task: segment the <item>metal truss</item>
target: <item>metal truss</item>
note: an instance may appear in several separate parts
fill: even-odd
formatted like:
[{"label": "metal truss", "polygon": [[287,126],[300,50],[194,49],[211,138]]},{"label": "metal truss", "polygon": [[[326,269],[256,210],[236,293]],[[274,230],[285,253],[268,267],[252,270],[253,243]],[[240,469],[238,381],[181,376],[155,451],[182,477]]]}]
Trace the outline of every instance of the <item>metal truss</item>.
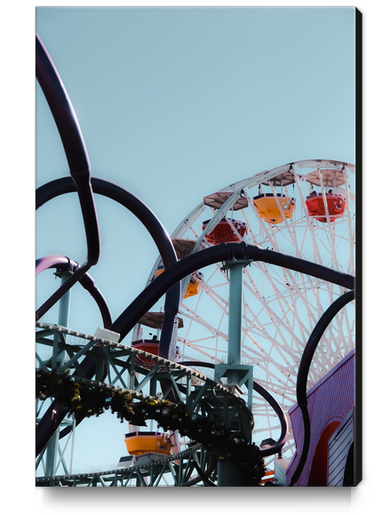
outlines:
[{"label": "metal truss", "polygon": [[37,486],[84,487],[123,487],[140,486],[144,487],[191,486],[199,483],[210,485],[213,481],[210,471],[214,469],[214,464],[210,462],[209,456],[200,444],[194,444],[184,451],[156,461],[145,464],[99,472],[80,474],[70,474],[52,477],[39,477],[36,482]]},{"label": "metal truss", "polygon": [[[208,416],[210,420],[225,424],[228,428],[241,434],[251,435],[251,414],[238,394],[239,388],[233,389],[214,381],[198,371],[168,360],[128,346],[86,334],[80,333],[58,325],[39,322],[37,326],[36,341],[36,356],[38,369],[45,372],[56,371],[60,374],[70,371],[77,382],[101,389],[104,388],[130,392],[134,400],[158,400],[167,399],[176,404],[182,403],[188,412]],[[37,486],[180,486],[196,484],[201,480],[208,484],[213,484],[210,478],[213,471],[210,467],[210,458],[202,446],[188,440],[186,449],[176,454],[145,465],[137,465],[127,468],[120,468],[108,471],[73,475],[68,473],[69,468],[65,461],[64,454],[60,445],[56,446],[59,457],[52,476],[37,477]],[[87,357],[95,361],[95,375],[91,378],[86,378],[82,365],[83,360]],[[136,361],[138,355],[151,361],[151,370],[138,365]],[[37,400],[37,422],[40,422],[40,413],[43,409],[43,403]],[[46,447],[37,458],[37,468],[40,462],[44,463]],[[43,358],[48,346],[53,354],[48,358]],[[63,475],[56,475],[61,463],[64,471]],[[75,429],[74,424],[69,428],[72,433]]]},{"label": "metal truss", "polygon": [[[137,398],[156,397],[159,393],[159,398],[165,398],[167,393],[157,391],[158,379],[167,379],[175,393],[177,402],[185,402],[189,407],[189,395],[193,386],[204,382],[208,390],[217,390],[231,395],[231,390],[227,387],[212,380],[202,373],[168,360],[140,350],[118,343],[75,331],[58,325],[39,322],[37,326],[36,341],[36,350],[37,368],[44,371],[56,370],[60,375],[69,370],[73,372],[78,381],[86,381],[99,386],[110,388],[130,390],[133,396]],[[82,366],[82,360],[87,357],[92,358],[95,362],[95,372],[93,378],[87,378]],[[138,365],[136,359],[138,355],[154,362],[150,370]],[[53,349],[53,355],[48,359],[43,359],[41,345],[48,346]],[[63,364],[59,363],[58,356],[64,354],[68,357],[62,360]]]}]

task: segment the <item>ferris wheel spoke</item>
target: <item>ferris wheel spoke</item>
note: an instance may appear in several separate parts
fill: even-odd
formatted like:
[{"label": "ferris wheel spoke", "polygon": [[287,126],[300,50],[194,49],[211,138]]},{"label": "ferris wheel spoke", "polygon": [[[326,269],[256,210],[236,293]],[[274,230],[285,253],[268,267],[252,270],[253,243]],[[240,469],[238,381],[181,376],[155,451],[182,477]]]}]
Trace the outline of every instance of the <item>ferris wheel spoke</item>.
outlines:
[{"label": "ferris wheel spoke", "polygon": [[[247,361],[254,364],[256,363],[259,368],[268,374],[270,374],[270,370],[266,362],[265,357],[265,353],[261,347],[261,353],[257,352],[252,348],[247,345],[243,345],[243,362]],[[294,364],[288,366],[284,366],[276,362],[276,367],[283,376],[287,378],[287,380],[292,382],[292,386],[294,386],[294,381],[290,378],[296,375]],[[280,378],[274,374],[270,375],[276,380],[280,380]],[[256,342],[253,342],[256,347],[259,348],[256,344]]]},{"label": "ferris wheel spoke", "polygon": [[[286,286],[295,292],[296,296],[296,299],[293,298],[293,294],[291,295],[292,301],[295,300],[296,304],[299,299],[306,308],[306,314],[308,318],[309,323],[315,324],[317,321],[314,315],[313,311],[313,307],[310,303],[308,299],[307,293],[307,289],[305,286],[302,293],[302,288],[296,280],[296,276],[304,285],[305,278],[304,274],[295,274],[291,272],[293,271],[283,269],[287,279]],[[301,313],[300,315],[296,309],[296,316],[300,322],[300,326],[302,330],[302,337],[308,337],[309,331],[305,324],[301,320]]]},{"label": "ferris wheel spoke", "polygon": [[346,333],[349,340],[350,346],[349,350],[353,348],[354,344],[353,337],[355,333],[355,328],[356,320],[354,315],[355,311],[355,302],[353,301],[351,306],[349,307],[350,309],[353,313],[350,320],[349,319],[348,312],[348,308],[346,307],[342,310],[341,311],[341,318],[343,319],[345,326],[346,324],[347,329]]},{"label": "ferris wheel spoke", "polygon": [[[241,210],[241,214],[243,217],[248,229],[248,233],[250,234],[250,238],[247,241],[254,245],[258,245],[258,242],[255,235],[253,230],[252,229],[251,224],[249,224],[249,222],[244,211],[245,210]],[[250,204],[252,201],[247,197],[249,196],[245,196]]]},{"label": "ferris wheel spoke", "polygon": [[221,296],[215,291],[214,287],[209,287],[205,285],[201,285],[204,294],[208,296],[220,309],[223,313],[228,315],[228,305],[227,301],[224,300],[222,296]]},{"label": "ferris wheel spoke", "polygon": [[[292,312],[291,305],[284,296],[281,295],[280,292],[276,286],[276,282],[271,280],[270,281],[271,286],[277,298],[279,305],[280,310],[282,313],[282,317],[276,317],[276,313],[272,311],[265,299],[260,295],[259,291],[254,284],[254,282],[251,277],[247,271],[247,278],[250,284],[246,283],[244,284],[248,289],[257,299],[261,305],[263,305],[270,318],[271,318],[277,330],[282,327],[287,331],[296,343],[300,346],[300,339],[289,326],[285,323],[285,319],[287,314],[282,305],[283,304],[285,305],[285,309],[289,311],[290,315]],[[297,318],[299,324],[301,324],[298,316]]]},{"label": "ferris wheel spoke", "polygon": [[284,210],[281,204],[279,197],[278,197],[274,186],[271,180],[270,182],[269,180],[269,184],[275,198],[281,214],[283,219],[284,225],[288,233],[289,237],[288,236],[289,241],[293,246],[296,252],[296,256],[301,256],[301,254],[297,244],[296,238],[294,237],[293,232],[289,224],[285,215]]},{"label": "ferris wheel spoke", "polygon": [[[259,214],[257,210],[253,201],[245,191],[244,195],[247,200],[250,207],[255,217],[258,222],[260,229],[260,235],[265,234],[265,240],[269,240],[274,250],[278,250],[278,245],[277,241],[269,230],[266,224]],[[246,223],[250,226],[247,219]],[[255,244],[257,244],[255,238],[254,240]]]},{"label": "ferris wheel spoke", "polygon": [[206,329],[215,336],[218,336],[228,341],[228,335],[224,333],[221,331],[217,331],[216,328],[207,322],[189,308],[186,306],[181,306],[186,309],[186,312],[181,310],[180,311],[179,313],[184,316],[187,315],[187,316],[190,320],[199,324]]},{"label": "ferris wheel spoke", "polygon": [[[310,217],[306,216],[305,219],[306,225],[306,229],[309,233],[311,237],[314,260],[319,264],[322,264],[322,260],[320,252],[317,243],[314,229],[313,222]],[[295,175],[295,183],[296,183],[300,199],[300,203],[305,211],[305,200],[303,195],[301,186],[297,175]],[[301,251],[303,256],[305,241],[306,243],[305,237],[303,237],[302,247]]]},{"label": "ferris wheel spoke", "polygon": [[350,200],[348,196],[347,207],[347,220],[348,218],[347,226],[348,236],[349,256],[348,263],[346,268],[348,273],[354,273],[354,254],[355,232],[355,219],[352,217],[351,212]]},{"label": "ferris wheel spoke", "polygon": [[[290,347],[288,343],[281,330],[282,326],[294,339],[296,336],[280,317],[277,316],[270,308],[263,298],[261,301],[275,329],[276,333],[279,337],[279,339],[283,342],[282,344],[284,351],[290,353]],[[277,347],[277,339],[274,340]],[[250,287],[246,285],[248,288]]]},{"label": "ferris wheel spoke", "polygon": [[[185,359],[193,359],[196,355],[196,359],[200,360],[201,356],[204,360],[205,356],[212,363],[215,359],[215,353],[211,353],[211,347],[207,346],[208,347],[199,345],[199,341],[207,341],[207,338],[198,340],[195,340],[191,342],[178,338],[178,342],[183,343],[183,348],[182,357]],[[192,354],[190,351],[194,351],[194,356]],[[209,340],[213,339],[211,337]]]},{"label": "ferris wheel spoke", "polygon": [[307,236],[310,232],[310,227],[311,227],[310,223],[305,223],[304,227],[300,227],[300,228],[303,232],[301,244],[299,251],[300,251],[299,254],[300,257],[304,257],[305,255],[306,250],[305,248],[306,244],[308,244],[307,240]]}]

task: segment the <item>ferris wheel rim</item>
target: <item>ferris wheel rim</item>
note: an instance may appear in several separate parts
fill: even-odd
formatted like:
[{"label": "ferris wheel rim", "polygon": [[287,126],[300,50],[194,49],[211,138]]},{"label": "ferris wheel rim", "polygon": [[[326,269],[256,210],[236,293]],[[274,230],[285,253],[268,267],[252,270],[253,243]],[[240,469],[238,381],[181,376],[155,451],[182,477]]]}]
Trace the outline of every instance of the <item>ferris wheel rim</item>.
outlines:
[{"label": "ferris wheel rim", "polygon": [[[244,188],[249,188],[250,186],[258,184],[261,180],[270,179],[293,167],[312,168],[314,165],[318,167],[329,164],[335,167],[347,168],[353,173],[355,173],[355,165],[351,163],[344,161],[325,159],[307,159],[303,160],[289,162],[276,168],[268,169],[230,184],[220,189],[220,191],[226,191],[233,194],[218,211],[217,215],[215,219],[215,224],[209,224],[205,229],[198,239],[197,243],[192,252],[197,252],[199,249],[206,233],[214,228],[214,225],[218,223],[230,209]],[[191,225],[192,221],[204,211],[206,206],[204,202],[200,202],[189,214],[184,217],[171,234],[171,239],[180,238],[183,232],[184,227]],[[158,257],[152,270],[145,284],[149,284],[153,278],[156,270],[161,262],[161,258]]]},{"label": "ferris wheel rim", "polygon": [[[355,165],[351,163],[343,161],[324,159],[304,159],[306,160],[293,161],[277,167],[259,172],[253,175],[230,184],[219,190],[234,193],[221,207],[218,211],[218,215],[216,218],[216,224],[228,212],[243,189],[256,185],[264,179],[271,179],[285,171],[289,170],[293,167],[309,168],[325,166],[330,164],[335,167],[339,167],[343,170],[347,168],[353,173],[355,173]],[[196,215],[199,215],[205,208],[204,202],[200,202],[177,226],[171,234],[171,239],[180,237],[184,226],[189,225]],[[212,230],[214,226],[210,225],[203,232],[200,237],[201,242],[204,234],[209,230]],[[194,248],[193,252],[199,251],[199,246]]]}]

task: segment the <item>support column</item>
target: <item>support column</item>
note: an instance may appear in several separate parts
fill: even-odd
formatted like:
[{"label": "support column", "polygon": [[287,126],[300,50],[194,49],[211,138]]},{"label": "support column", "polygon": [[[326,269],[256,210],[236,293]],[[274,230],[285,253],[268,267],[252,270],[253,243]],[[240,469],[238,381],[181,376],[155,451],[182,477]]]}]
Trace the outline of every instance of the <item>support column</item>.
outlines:
[{"label": "support column", "polygon": [[[55,473],[55,469],[58,452],[58,445],[60,428],[58,428],[48,443],[46,452],[45,473],[45,477],[53,477]],[[70,299],[70,289],[59,299],[58,325],[65,327],[69,327],[68,326]],[[62,366],[64,362],[64,353],[58,354],[58,349],[59,335],[55,333],[53,344],[53,353],[52,370]],[[70,272],[58,272],[57,270],[56,275],[61,278],[61,284],[65,283],[71,274]]]},{"label": "support column", "polygon": [[[242,326],[242,315],[243,293],[242,289],[243,269],[245,265],[243,261],[232,261],[227,265],[229,268],[229,314],[228,337],[228,352],[227,365],[240,365],[241,361],[241,352],[242,348],[241,341],[242,336],[241,332]],[[230,370],[228,373],[228,383],[239,384],[240,380],[240,373],[234,370]]]},{"label": "support column", "polygon": [[[242,336],[242,318],[243,296],[243,269],[252,261],[244,260],[226,262],[223,269],[228,270],[229,278],[229,310],[228,333],[228,348],[227,363],[228,367],[226,372],[227,382],[230,385],[238,385],[241,381],[243,377],[243,371],[241,368],[241,358],[242,346],[241,342]],[[229,461],[218,461],[218,486],[245,486],[241,471],[238,465]],[[249,396],[252,389],[252,385],[249,386]]]}]

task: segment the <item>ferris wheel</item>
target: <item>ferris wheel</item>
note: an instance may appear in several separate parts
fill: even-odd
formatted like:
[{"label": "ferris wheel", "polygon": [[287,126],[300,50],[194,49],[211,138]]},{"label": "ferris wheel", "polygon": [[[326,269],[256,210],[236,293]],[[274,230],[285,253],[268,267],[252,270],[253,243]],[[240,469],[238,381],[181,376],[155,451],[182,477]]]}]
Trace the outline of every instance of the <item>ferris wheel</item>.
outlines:
[{"label": "ferris wheel", "polygon": [[[350,275],[355,274],[355,165],[331,160],[316,159],[295,162],[261,172],[253,176],[222,188],[219,192],[209,192],[178,226],[171,237],[179,259],[204,248],[223,243],[242,242],[307,260]],[[254,381],[271,393],[286,413],[296,403],[296,379],[302,352],[313,329],[323,313],[346,289],[338,285],[285,268],[258,261],[253,261],[243,268],[242,352],[241,363],[252,366]],[[180,306],[176,345],[176,360],[214,364],[227,363],[229,302],[229,271],[217,263],[192,274],[182,281],[182,301]],[[311,365],[307,386],[312,387],[339,362],[355,345],[355,314],[354,303],[350,303],[336,316],[323,335]],[[253,441],[260,444],[277,438],[280,430],[278,417],[261,396],[254,392],[252,406],[255,423]],[[143,325],[154,327],[145,317],[135,328],[132,337],[134,345],[143,341]],[[162,270],[162,262],[158,259],[148,279],[149,285]],[[283,450],[284,456],[290,457],[295,448],[291,435]]]}]

